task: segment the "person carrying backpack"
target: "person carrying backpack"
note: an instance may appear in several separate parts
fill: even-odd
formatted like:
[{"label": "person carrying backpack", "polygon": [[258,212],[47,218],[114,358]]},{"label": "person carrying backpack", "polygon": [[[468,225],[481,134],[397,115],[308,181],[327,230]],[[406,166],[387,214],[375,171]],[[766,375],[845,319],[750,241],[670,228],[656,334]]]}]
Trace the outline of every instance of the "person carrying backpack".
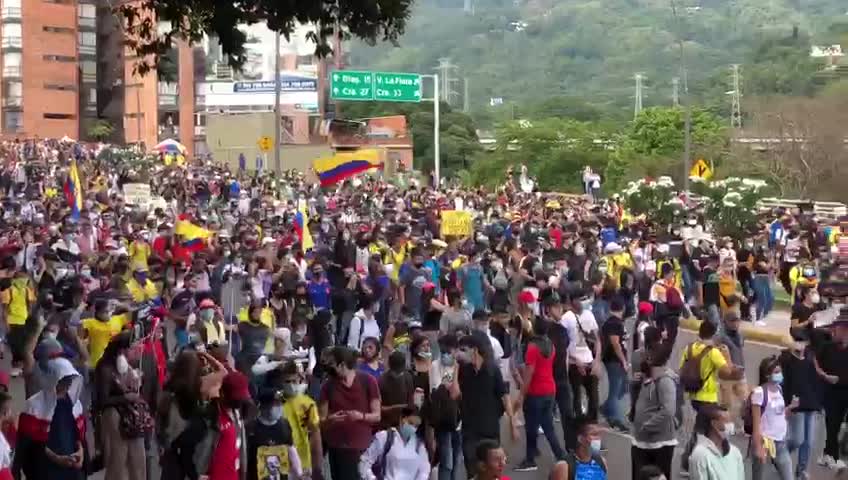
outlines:
[{"label": "person carrying backpack", "polygon": [[[722,351],[715,347],[714,338],[717,332],[717,325],[706,321],[700,324],[699,331],[699,339],[685,348],[680,363],[680,382],[683,389],[689,396],[692,406],[696,413],[696,424],[702,408],[717,405],[719,400],[719,394],[718,380],[738,380],[744,377],[744,370],[729,363]],[[688,460],[697,440],[697,436],[693,433],[687,444],[681,462],[682,471],[688,471]]]},{"label": "person carrying backpack", "polygon": [[749,402],[751,426],[752,480],[763,480],[765,465],[770,462],[774,465],[780,480],[791,480],[795,479],[792,462],[786,440],[788,428],[787,416],[800,404],[796,396],[789,405],[785,404],[781,386],[783,382],[783,372],[777,356],[770,356],[761,362],[759,368],[759,386],[754,388],[750,396]]},{"label": "person carrying backpack", "polygon": [[631,458],[631,471],[635,480],[644,465],[655,465],[661,469],[667,479],[672,478],[671,467],[677,440],[676,432],[682,423],[682,411],[683,393],[678,377],[667,365],[672,350],[669,344],[658,343],[648,352],[646,360],[649,367],[635,404]]},{"label": "person carrying backpack", "polygon": [[362,455],[359,461],[358,468],[359,475],[362,480],[389,480],[401,478],[411,478],[417,480],[425,480],[429,478],[431,468],[424,439],[418,433],[421,422],[421,417],[417,409],[413,407],[405,407],[402,411],[398,425],[376,433],[369,447]]}]

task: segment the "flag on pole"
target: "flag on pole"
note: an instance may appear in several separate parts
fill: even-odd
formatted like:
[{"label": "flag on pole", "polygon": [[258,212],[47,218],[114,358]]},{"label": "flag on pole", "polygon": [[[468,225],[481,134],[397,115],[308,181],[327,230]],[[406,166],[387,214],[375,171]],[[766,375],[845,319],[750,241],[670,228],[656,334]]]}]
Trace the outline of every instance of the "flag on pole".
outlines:
[{"label": "flag on pole", "polygon": [[79,219],[83,204],[82,185],[79,176],[76,160],[71,160],[71,164],[66,181],[63,188],[66,199],[71,210],[71,214],[74,219]]}]

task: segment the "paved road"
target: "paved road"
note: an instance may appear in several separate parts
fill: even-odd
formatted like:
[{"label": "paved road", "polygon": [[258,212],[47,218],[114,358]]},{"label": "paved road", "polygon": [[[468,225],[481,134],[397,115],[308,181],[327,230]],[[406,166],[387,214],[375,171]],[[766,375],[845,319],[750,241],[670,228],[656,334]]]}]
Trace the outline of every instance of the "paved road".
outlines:
[{"label": "paved road", "polygon": [[[604,454],[608,463],[610,479],[621,480],[631,479],[630,459],[631,437],[615,432],[607,432],[604,436],[604,444],[607,450]],[[515,480],[538,479],[548,474],[553,461],[551,453],[544,436],[540,436],[539,441],[542,457],[538,459],[540,470],[526,473],[510,471],[508,475]],[[762,359],[777,353],[778,349],[770,345],[748,342],[745,349],[746,372],[756,372]],[[524,456],[524,443],[522,438],[521,441],[507,446],[510,469],[522,461]],[[695,340],[696,334],[681,329],[678,340],[678,346],[671,358],[675,368],[679,360],[683,346]],[[813,464],[810,471],[812,480],[830,479],[834,477],[833,472]],[[812,458],[813,463],[820,456],[824,441],[824,431],[823,418],[820,418],[819,438],[814,447]],[[740,449],[745,457],[747,452],[747,438],[739,434],[732,442]],[[685,425],[691,425],[694,420],[694,413],[687,407]],[[606,398],[606,378],[601,380],[601,399]],[[767,470],[765,480],[778,479],[776,472]],[[676,470],[682,448],[682,444],[678,449],[674,466]],[[748,374],[749,383],[757,380]],[[747,462],[746,467],[750,476],[750,462]],[[508,438],[506,429],[501,438]],[[629,400],[625,398],[624,402],[629,406]],[[675,478],[680,478],[675,472]]]},{"label": "paved road", "polygon": [[[623,480],[631,478],[630,465],[630,436],[609,432],[604,435],[604,442],[607,449],[605,456],[609,465],[610,479]],[[543,454],[538,460],[540,468],[537,472],[527,472],[523,473],[511,471],[524,457],[524,448],[523,429],[521,429],[522,437],[515,443],[507,442],[506,447],[510,465],[508,475],[515,480],[528,480],[546,477],[552,464],[552,457],[546,441],[542,435],[539,439],[539,445]],[[746,371],[755,373],[762,359],[778,352],[777,347],[749,342],[746,348]],[[13,379],[11,385],[15,411],[19,412],[24,406],[24,393],[23,380]],[[833,478],[833,474],[827,470],[813,465],[811,479],[820,480]],[[812,458],[817,459],[824,445],[823,421],[820,430],[819,440],[816,444]],[[695,335],[687,331],[680,331],[678,345],[685,345],[694,340]],[[733,442],[746,454],[746,438],[737,436]],[[601,380],[601,399],[606,398],[606,379]],[[675,366],[679,360],[681,347],[672,356]],[[687,411],[687,424],[691,425],[693,418],[692,411]],[[775,472],[766,474],[766,480],[777,478]],[[508,429],[503,428],[502,438],[509,439]],[[94,480],[101,480],[103,476],[102,472],[90,478]],[[4,360],[3,366],[8,369],[8,360]],[[625,404],[629,404],[625,397]]]}]

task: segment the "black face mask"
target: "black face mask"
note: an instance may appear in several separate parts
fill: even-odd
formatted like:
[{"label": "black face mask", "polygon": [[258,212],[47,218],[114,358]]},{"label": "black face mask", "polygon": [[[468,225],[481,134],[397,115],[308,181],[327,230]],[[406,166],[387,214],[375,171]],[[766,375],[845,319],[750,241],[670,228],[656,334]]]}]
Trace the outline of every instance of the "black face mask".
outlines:
[{"label": "black face mask", "polygon": [[420,268],[423,267],[423,262],[415,262],[414,264],[416,268]]}]

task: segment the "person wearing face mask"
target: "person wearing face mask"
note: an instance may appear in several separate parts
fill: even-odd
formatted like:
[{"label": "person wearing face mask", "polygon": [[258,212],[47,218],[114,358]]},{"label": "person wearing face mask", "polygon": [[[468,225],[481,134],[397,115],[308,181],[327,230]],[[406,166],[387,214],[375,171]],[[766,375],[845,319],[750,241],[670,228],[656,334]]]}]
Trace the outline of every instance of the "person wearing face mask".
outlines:
[{"label": "person wearing face mask", "polygon": [[[293,442],[293,433],[290,422],[284,417],[283,406],[280,396],[275,391],[267,390],[259,394],[259,411],[256,419],[247,425],[247,471],[246,480],[284,480],[288,478],[296,479],[301,477],[303,469],[300,456]],[[280,462],[282,458],[288,458],[288,463]],[[288,465],[287,471],[280,468],[284,465]]]},{"label": "person wearing face mask", "polygon": [[362,351],[363,343],[364,339],[371,337],[381,339],[381,331],[375,316],[375,312],[377,305],[374,299],[369,296],[363,296],[360,301],[360,308],[354,315],[350,323],[348,335],[347,346],[356,351]]},{"label": "person wearing face mask", "polygon": [[689,460],[690,471],[690,480],[746,480],[744,460],[738,448],[730,443],[728,439],[734,432],[734,425],[727,410],[717,405],[712,405],[703,409],[700,421],[696,421],[695,430],[697,437],[697,444],[693,451]]},{"label": "person wearing face mask", "polygon": [[810,380],[817,377],[814,353],[810,348],[810,340],[807,330],[800,328],[791,328],[790,333],[792,340],[787,348],[782,351],[779,357],[780,366],[784,375],[784,380],[782,386],[784,403],[796,397],[799,399],[799,405],[788,418],[788,447],[790,454],[798,451],[797,463],[795,470],[795,478],[799,480],[809,480],[808,468],[811,451],[812,443],[818,436],[818,424],[817,413],[824,407],[818,383]]},{"label": "person wearing face mask", "polygon": [[824,455],[820,462],[830,468],[835,470],[847,468],[844,460],[840,458],[840,448],[839,439],[840,429],[848,413],[848,321],[847,310],[843,308],[831,326],[834,340],[823,343],[816,356],[818,364],[818,376],[825,382],[824,402],[826,433],[826,439]]},{"label": "person wearing face mask", "polygon": [[283,416],[290,426],[293,444],[301,461],[304,473],[311,474],[312,479],[322,479],[323,453],[321,431],[317,405],[313,399],[306,394],[307,384],[296,363],[291,361],[284,364],[282,368],[277,371],[281,377],[283,401],[282,408]]},{"label": "person wearing face mask", "polygon": [[680,427],[678,416],[677,393],[679,386],[679,377],[666,365],[672,352],[670,346],[661,342],[651,344],[638,368],[642,371],[643,379],[639,387],[636,397],[633,419],[633,438],[631,450],[631,470],[634,480],[645,465],[656,465],[667,478],[672,478],[672,462],[677,441],[677,432]]},{"label": "person wearing face mask", "polygon": [[[242,348],[236,356],[236,368],[241,372],[247,374],[251,371],[251,368],[261,355],[274,353],[274,343],[271,326],[272,322],[265,313],[267,309],[259,302],[255,301],[247,309],[245,317],[238,324],[238,333]],[[274,314],[270,314],[272,319]]]},{"label": "person wearing face mask", "polygon": [[606,461],[601,455],[601,439],[602,431],[599,425],[588,418],[580,416],[575,421],[576,434],[578,443],[575,451],[567,455],[565,460],[555,463],[551,473],[551,480],[564,480],[581,479],[604,480],[608,478]]},{"label": "person wearing face mask", "polygon": [[576,292],[572,298],[572,308],[561,317],[560,324],[567,330],[570,341],[568,346],[569,368],[569,382],[571,386],[574,413],[582,412],[583,402],[581,392],[584,388],[587,396],[588,408],[587,417],[595,421],[598,415],[599,401],[598,380],[601,369],[601,354],[602,345],[599,336],[599,327],[591,310],[588,296],[583,292]]},{"label": "person wearing face mask", "polygon": [[130,323],[131,319],[129,315],[125,314],[115,315],[109,300],[99,299],[94,303],[94,318],[87,318],[82,320],[82,326],[81,338],[88,340],[88,346],[89,368],[95,368],[112,338],[117,335]]},{"label": "person wearing face mask", "polygon": [[784,379],[782,369],[776,355],[762,360],[759,369],[759,386],[754,388],[750,396],[751,420],[752,480],[761,480],[764,476],[765,466],[769,463],[773,464],[780,480],[791,480],[795,479],[791,458],[786,440],[788,429],[787,417],[801,404],[796,396],[788,406],[785,402],[781,385]]},{"label": "person wearing face mask", "polygon": [[[372,428],[381,420],[381,398],[377,383],[371,376],[356,370],[356,353],[346,347],[339,346],[323,351],[322,362],[331,377],[322,385],[319,397],[319,411],[322,427],[322,434],[328,450],[331,477],[335,480],[352,480],[360,478],[357,469],[362,452],[368,448],[372,437]],[[400,363],[405,366],[405,359]]]},{"label": "person wearing face mask", "polygon": [[816,313],[822,310],[821,298],[816,288],[801,286],[798,290],[798,295],[801,301],[793,306],[790,315],[791,328],[801,328],[807,331],[810,338],[813,338],[815,327],[815,321]]},{"label": "person wearing face mask", "polygon": [[385,430],[377,432],[368,448],[362,455],[358,465],[358,475],[363,480],[376,480],[380,478],[387,480],[425,480],[429,478],[431,468],[424,442],[418,433],[421,422],[421,416],[417,408],[406,407],[402,410],[399,423]]},{"label": "person wearing face mask", "polygon": [[195,323],[194,327],[205,345],[219,345],[227,343],[227,327],[222,320],[220,312],[212,299],[207,298],[201,301],[199,305],[198,318],[199,322]]},{"label": "person wearing face mask", "polygon": [[159,292],[157,287],[148,277],[149,271],[146,265],[139,264],[134,266],[132,278],[126,283],[126,287],[134,301],[139,303],[149,301],[154,301],[159,299]]}]

